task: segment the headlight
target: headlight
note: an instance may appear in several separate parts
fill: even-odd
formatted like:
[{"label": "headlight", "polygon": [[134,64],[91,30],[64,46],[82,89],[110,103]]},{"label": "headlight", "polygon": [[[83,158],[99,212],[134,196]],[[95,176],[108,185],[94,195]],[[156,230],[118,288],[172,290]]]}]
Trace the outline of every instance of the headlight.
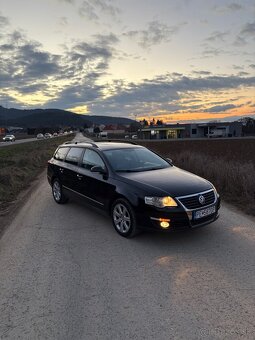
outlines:
[{"label": "headlight", "polygon": [[217,198],[219,198],[219,192],[218,194],[217,190],[213,184],[211,182],[211,184],[213,188]]},{"label": "headlight", "polygon": [[159,208],[168,207],[176,207],[177,205],[176,201],[171,197],[169,196],[165,197],[145,197],[145,204],[151,205]]}]

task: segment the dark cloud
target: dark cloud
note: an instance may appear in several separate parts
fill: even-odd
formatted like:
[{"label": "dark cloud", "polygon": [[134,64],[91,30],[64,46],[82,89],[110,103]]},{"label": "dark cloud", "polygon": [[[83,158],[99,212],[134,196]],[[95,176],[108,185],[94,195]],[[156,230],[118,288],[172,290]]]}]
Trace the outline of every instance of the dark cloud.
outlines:
[{"label": "dark cloud", "polygon": [[234,2],[229,4],[220,6],[221,5],[214,5],[212,9],[216,12],[220,14],[223,14],[229,12],[236,12],[241,10],[245,8],[244,7],[238,3]]},{"label": "dark cloud", "polygon": [[242,70],[245,68],[243,66],[237,65],[233,65],[233,67],[232,65],[233,69],[238,70]]},{"label": "dark cloud", "polygon": [[119,39],[115,34],[111,33],[107,35],[102,35],[100,34],[94,35],[94,37],[96,40],[98,45],[100,45],[106,47],[110,45],[111,45],[115,44],[119,42]]},{"label": "dark cloud", "polygon": [[67,26],[69,22],[68,23],[68,18],[66,17],[62,17],[60,18],[59,19],[59,25],[62,26]]},{"label": "dark cloud", "polygon": [[240,33],[242,35],[252,37],[254,38],[255,36],[255,21],[251,23],[246,23],[242,29]]},{"label": "dark cloud", "polygon": [[232,3],[226,6],[226,7],[231,10],[234,11],[238,11],[244,8],[243,7],[243,6],[237,3]]},{"label": "dark cloud", "polygon": [[244,71],[240,71],[238,74],[238,76],[243,77],[244,76],[248,76],[249,74],[249,73]]},{"label": "dark cloud", "polygon": [[207,76],[211,74],[211,72],[210,71],[206,71],[200,70],[202,71],[192,71],[192,73],[203,76]]},{"label": "dark cloud", "polygon": [[59,2],[71,4],[75,4],[75,0],[58,0]]},{"label": "dark cloud", "polygon": [[[94,35],[92,41],[77,41],[63,51],[61,55],[52,54],[44,50],[42,45],[35,41],[29,40],[23,32],[15,31],[6,35],[0,46],[0,78],[1,90],[0,99],[2,103],[7,97],[6,93],[11,90],[21,95],[41,92],[48,100],[43,107],[69,108],[87,104],[92,114],[117,115],[128,116],[132,114],[143,115],[150,112],[175,112],[179,110],[189,110],[196,112],[202,112],[204,103],[194,103],[194,99],[193,94],[211,91],[226,91],[241,87],[255,86],[255,77],[245,77],[241,74],[234,76],[213,76],[208,70],[193,70],[193,76],[185,76],[178,72],[159,75],[152,79],[145,79],[138,83],[128,83],[117,79],[110,84],[102,84],[101,77],[108,73],[109,63],[116,57],[116,46],[120,40],[115,34],[101,35]],[[230,99],[227,103],[221,102],[208,109],[217,112],[217,108],[222,111],[233,108]],[[15,99],[8,96],[8,102],[17,106]],[[190,104],[182,102],[182,98],[193,99]]]},{"label": "dark cloud", "polygon": [[83,1],[82,5],[80,6],[79,11],[80,16],[85,17],[90,20],[92,21],[96,21],[99,20],[99,16],[97,15],[95,7],[88,1]]},{"label": "dark cloud", "polygon": [[7,36],[7,42],[1,45],[0,46],[1,59],[0,60],[0,79],[2,87],[19,87],[21,88],[30,84],[29,83],[46,78],[52,75],[56,74],[60,71],[59,62],[60,57],[43,51],[41,49],[41,45],[36,42],[30,41],[20,32],[15,31]]},{"label": "dark cloud", "polygon": [[80,105],[84,105],[84,103],[88,104],[92,102],[97,100],[102,97],[102,93],[103,87],[101,86],[96,86],[93,82],[91,83],[87,82],[89,83],[84,82],[83,84],[78,84],[73,86],[69,86],[64,89],[58,93],[58,98],[51,101],[45,106],[50,107],[68,108]]},{"label": "dark cloud", "polygon": [[225,49],[219,48],[208,46],[206,46],[206,47],[202,53],[202,56],[205,58],[209,58],[214,57],[225,54],[229,53],[224,50]]},{"label": "dark cloud", "polygon": [[206,38],[206,41],[211,42],[215,42],[219,41],[221,42],[225,42],[225,38],[229,35],[229,32],[225,32],[216,31],[212,32],[208,38]]},{"label": "dark cloud", "polygon": [[[201,78],[187,77],[183,76],[176,78],[170,74],[166,76],[161,76],[151,80],[147,80],[139,84],[121,84],[113,95],[106,99],[100,99],[90,108],[94,114],[125,115],[135,114],[139,115],[143,115],[149,112],[164,110],[170,113],[180,110],[188,110],[191,112],[204,112],[203,105],[185,105],[179,100],[189,93],[193,98],[195,92],[200,93],[204,91],[219,91],[233,89],[243,86],[255,86],[255,77],[245,78],[234,76],[225,77],[215,76],[210,76]],[[215,110],[211,112],[221,112],[216,109],[223,111],[237,106],[233,104],[224,104],[224,101],[218,102],[223,105],[214,106],[207,110]]]},{"label": "dark cloud", "polygon": [[157,21],[153,21],[148,24],[148,28],[145,30],[135,30],[129,31],[123,34],[123,35],[136,40],[141,47],[145,48],[149,48],[153,46],[164,42],[168,42],[171,41],[172,37],[179,31],[182,26],[186,24],[187,23],[181,23],[178,25],[171,26],[161,23]]},{"label": "dark cloud", "polygon": [[120,13],[120,9],[117,7],[113,5],[111,0],[94,0],[93,2],[95,7],[97,7],[104,13],[109,15],[113,17],[117,17]]},{"label": "dark cloud", "polygon": [[9,19],[6,17],[2,15],[1,16],[1,11],[0,13],[0,29],[3,28],[4,28],[9,25]]},{"label": "dark cloud", "polygon": [[241,46],[247,45],[248,44],[248,40],[251,39],[255,40],[255,21],[253,22],[249,22],[244,25],[237,36],[235,40],[234,45]]},{"label": "dark cloud", "polygon": [[14,88],[15,91],[16,89],[19,93],[24,94],[32,94],[39,91],[45,90],[47,89],[47,85],[43,83],[37,83],[39,84],[34,84],[23,86],[19,86],[18,88]]},{"label": "dark cloud", "polygon": [[[29,40],[22,32],[15,31],[7,35],[4,42],[0,46],[0,83],[2,90],[6,91],[10,90],[14,90],[20,94],[32,94],[41,91],[49,100],[53,104],[59,105],[63,108],[67,105],[74,105],[81,102],[90,102],[103,95],[102,94],[103,87],[96,85],[96,81],[106,72],[114,50],[113,45],[118,42],[118,38],[114,34],[104,35],[98,35],[94,36],[94,41],[90,43],[81,41],[78,41],[68,49],[66,47],[63,55],[57,55],[44,51],[42,45],[37,42]],[[54,96],[59,98],[51,101]],[[3,91],[0,97],[0,101],[3,96]]]},{"label": "dark cloud", "polygon": [[204,112],[217,113],[225,112],[226,111],[237,107],[239,107],[233,104],[225,104],[227,105],[222,105],[214,106],[204,110]]},{"label": "dark cloud", "polygon": [[233,44],[234,46],[241,47],[247,44],[247,42],[245,38],[240,35],[238,35],[235,40]]},{"label": "dark cloud", "polygon": [[120,14],[120,9],[117,7],[113,5],[111,0],[95,0],[91,1],[87,0],[84,0],[78,10],[79,14],[83,17],[85,17],[90,20],[93,21],[99,21],[100,15],[101,14],[107,15],[115,19],[117,19],[119,14]]}]

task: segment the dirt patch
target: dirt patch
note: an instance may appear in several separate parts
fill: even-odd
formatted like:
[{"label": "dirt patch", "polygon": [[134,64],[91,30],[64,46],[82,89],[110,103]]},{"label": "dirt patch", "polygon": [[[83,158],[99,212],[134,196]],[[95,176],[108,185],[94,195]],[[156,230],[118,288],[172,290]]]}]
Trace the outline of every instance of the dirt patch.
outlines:
[{"label": "dirt patch", "polygon": [[46,171],[45,169],[29,184],[28,188],[24,189],[19,193],[14,201],[3,204],[0,213],[0,239],[7,227],[15,217],[18,211],[20,210],[30,197],[30,196],[33,192],[37,186],[46,175]]},{"label": "dirt patch", "polygon": [[0,149],[0,234],[4,230],[9,221],[20,206],[29,193],[34,184],[36,185],[41,177],[42,172],[44,172],[48,161],[52,156],[58,145],[64,143],[64,142],[73,138],[73,136],[66,136],[47,140],[31,142],[21,144],[6,146]]}]

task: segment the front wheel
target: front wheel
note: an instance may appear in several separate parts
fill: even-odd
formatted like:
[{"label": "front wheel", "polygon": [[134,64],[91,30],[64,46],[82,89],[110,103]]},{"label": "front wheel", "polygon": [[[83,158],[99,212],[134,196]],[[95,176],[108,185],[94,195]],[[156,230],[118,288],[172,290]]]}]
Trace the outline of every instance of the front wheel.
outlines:
[{"label": "front wheel", "polygon": [[111,211],[112,222],[115,229],[121,236],[128,238],[135,236],[138,232],[138,231],[135,214],[133,209],[132,207],[127,200],[123,199],[118,199],[113,203]]},{"label": "front wheel", "polygon": [[68,200],[64,195],[62,190],[62,186],[59,180],[58,179],[54,179],[52,186],[52,191],[53,197],[56,203],[61,204],[63,204],[67,202]]}]

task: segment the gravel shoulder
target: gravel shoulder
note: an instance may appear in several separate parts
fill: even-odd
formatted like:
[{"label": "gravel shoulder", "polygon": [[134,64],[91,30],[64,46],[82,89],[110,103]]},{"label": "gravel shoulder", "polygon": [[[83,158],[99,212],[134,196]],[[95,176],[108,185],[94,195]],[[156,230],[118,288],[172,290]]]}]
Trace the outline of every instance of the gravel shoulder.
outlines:
[{"label": "gravel shoulder", "polygon": [[131,240],[121,238],[114,230],[109,219],[77,201],[71,201],[66,205],[56,205],[51,196],[51,191],[44,172],[44,176],[35,187],[6,230],[0,241],[0,339],[198,339],[254,339],[255,327],[255,299],[254,294],[255,284],[255,258],[254,254],[255,238],[255,220],[223,204],[220,218],[212,225],[189,232],[172,234],[144,233]]}]

